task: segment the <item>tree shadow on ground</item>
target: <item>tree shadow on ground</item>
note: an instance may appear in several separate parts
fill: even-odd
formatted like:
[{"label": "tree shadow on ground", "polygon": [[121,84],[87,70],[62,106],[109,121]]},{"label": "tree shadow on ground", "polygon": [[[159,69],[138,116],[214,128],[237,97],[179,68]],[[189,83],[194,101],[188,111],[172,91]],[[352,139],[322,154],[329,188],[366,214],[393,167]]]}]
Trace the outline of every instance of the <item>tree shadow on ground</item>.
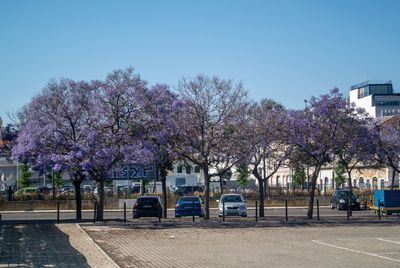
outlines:
[{"label": "tree shadow on ground", "polygon": [[0,265],[7,265],[11,267],[90,267],[87,262],[86,258],[69,244],[69,236],[62,232],[53,224],[20,224],[16,225],[4,224],[0,224]]}]

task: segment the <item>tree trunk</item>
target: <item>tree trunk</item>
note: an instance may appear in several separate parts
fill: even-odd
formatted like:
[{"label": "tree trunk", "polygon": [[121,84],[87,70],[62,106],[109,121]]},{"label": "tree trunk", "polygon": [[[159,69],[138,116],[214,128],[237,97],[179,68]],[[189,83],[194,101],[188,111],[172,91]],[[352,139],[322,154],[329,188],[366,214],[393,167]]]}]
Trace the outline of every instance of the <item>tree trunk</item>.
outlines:
[{"label": "tree trunk", "polygon": [[351,175],[351,171],[349,172],[348,170],[348,184],[349,194],[347,202],[348,203],[347,214],[347,218],[349,221],[349,218],[352,214],[351,210],[352,194],[352,186]]},{"label": "tree trunk", "polygon": [[308,219],[312,219],[313,217],[313,207],[315,192],[316,187],[316,183],[318,176],[320,168],[320,166],[317,166],[313,172],[312,175],[311,182],[311,186],[308,207],[307,217]]},{"label": "tree trunk", "polygon": [[145,191],[145,189],[144,180],[140,180],[140,195],[144,195]]},{"label": "tree trunk", "polygon": [[156,179],[154,179],[153,184],[153,194],[155,194],[156,190]]},{"label": "tree trunk", "polygon": [[392,191],[394,189],[394,185],[395,179],[396,170],[393,168],[392,176],[391,189]]},{"label": "tree trunk", "polygon": [[54,178],[52,175],[52,198],[54,201],[56,197],[55,188]]},{"label": "tree trunk", "polygon": [[259,209],[259,215],[260,217],[264,217],[264,181],[260,175],[259,174],[257,168],[258,168],[256,165],[252,171],[253,174],[256,178],[258,182],[259,194],[259,208],[256,207],[255,209]]},{"label": "tree trunk", "polygon": [[167,210],[168,202],[167,197],[166,180],[167,171],[166,169],[161,167],[160,172],[160,177],[162,185],[162,190],[163,202],[164,206],[163,207],[163,218],[167,218]]},{"label": "tree trunk", "polygon": [[220,189],[220,193],[222,196],[223,192],[223,178],[222,177],[224,176],[220,175],[219,176]]},{"label": "tree trunk", "polygon": [[[262,178],[257,178],[259,186],[259,215],[260,217],[264,217],[264,183],[263,185],[264,181],[263,182]],[[256,207],[255,209],[257,209]]]},{"label": "tree trunk", "polygon": [[209,206],[210,188],[210,179],[208,171],[208,166],[204,164],[203,168],[205,184],[204,194],[205,216],[205,220],[209,220],[210,219]]},{"label": "tree trunk", "polygon": [[76,218],[77,220],[81,220],[82,218],[82,198],[81,191],[80,187],[82,180],[77,177],[74,178],[73,183],[75,191],[76,209]]},{"label": "tree trunk", "polygon": [[97,199],[98,199],[96,216],[98,221],[103,221],[104,219],[103,215],[104,207],[104,180],[102,179],[100,180],[99,180],[97,184],[98,190],[98,195]]}]

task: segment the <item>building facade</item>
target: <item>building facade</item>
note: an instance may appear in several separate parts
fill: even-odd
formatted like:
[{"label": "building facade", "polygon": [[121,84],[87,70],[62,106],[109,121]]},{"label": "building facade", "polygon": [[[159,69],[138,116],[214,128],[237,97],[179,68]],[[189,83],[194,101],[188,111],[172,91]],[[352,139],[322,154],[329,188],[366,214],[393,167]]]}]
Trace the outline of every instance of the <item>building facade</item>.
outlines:
[{"label": "building facade", "polygon": [[400,114],[400,93],[394,93],[393,86],[391,81],[382,82],[374,81],[368,81],[352,86],[350,89],[349,99],[350,103],[354,103],[356,107],[363,108],[370,116],[374,118]]}]

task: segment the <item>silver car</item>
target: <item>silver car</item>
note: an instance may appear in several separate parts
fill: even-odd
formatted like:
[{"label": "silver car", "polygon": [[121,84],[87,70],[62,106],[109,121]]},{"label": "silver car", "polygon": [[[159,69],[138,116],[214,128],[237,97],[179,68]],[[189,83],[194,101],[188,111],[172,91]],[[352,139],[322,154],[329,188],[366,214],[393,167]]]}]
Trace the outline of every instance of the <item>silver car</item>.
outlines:
[{"label": "silver car", "polygon": [[[241,194],[223,194],[220,199],[216,201],[219,203],[219,217],[223,217],[223,213],[225,213],[225,216],[238,216],[247,217],[247,207],[245,203],[244,199]],[[225,206],[225,210],[224,212],[223,206]]]}]

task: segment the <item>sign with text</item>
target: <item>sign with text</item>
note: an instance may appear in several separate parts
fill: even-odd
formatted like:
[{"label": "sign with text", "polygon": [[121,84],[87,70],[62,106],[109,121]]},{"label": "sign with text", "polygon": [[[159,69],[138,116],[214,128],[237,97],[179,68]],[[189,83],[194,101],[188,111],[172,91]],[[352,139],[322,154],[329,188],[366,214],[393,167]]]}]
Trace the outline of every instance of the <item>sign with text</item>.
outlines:
[{"label": "sign with text", "polygon": [[149,179],[153,179],[157,178],[156,164],[126,164],[115,168],[109,173],[108,178],[108,179],[115,180],[134,180]]}]

